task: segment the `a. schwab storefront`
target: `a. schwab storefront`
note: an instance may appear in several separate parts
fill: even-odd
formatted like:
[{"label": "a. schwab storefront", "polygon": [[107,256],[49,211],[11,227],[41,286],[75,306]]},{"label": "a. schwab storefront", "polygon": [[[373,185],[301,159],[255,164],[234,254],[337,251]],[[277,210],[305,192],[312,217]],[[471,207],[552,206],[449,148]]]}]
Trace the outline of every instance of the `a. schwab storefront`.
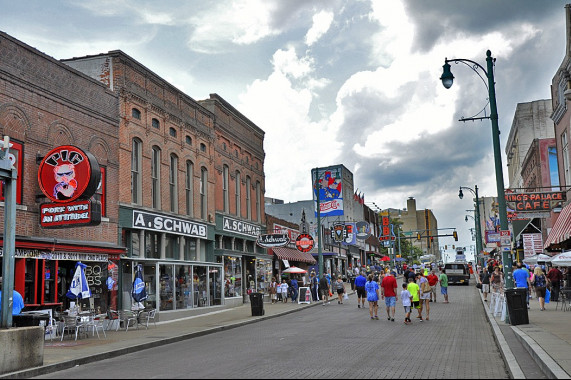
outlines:
[{"label": "a. schwab storefront", "polygon": [[272,257],[268,254],[266,249],[257,245],[256,241],[259,235],[265,230],[265,226],[216,213],[216,247],[214,251],[217,262],[224,266],[223,274],[224,296],[226,304],[234,306],[240,305],[249,300],[248,294],[252,292],[260,292],[268,295],[268,288],[272,273]]},{"label": "a. schwab storefront", "polygon": [[124,309],[129,309],[134,301],[131,296],[132,283],[137,265],[141,264],[148,297],[144,303],[146,307],[157,308],[159,320],[172,320],[195,314],[197,308],[224,305],[223,283],[223,265],[215,262],[214,249],[214,226],[203,222],[173,216],[158,212],[120,206],[120,225],[122,229],[123,242],[127,250],[128,257],[122,259],[122,304]]}]

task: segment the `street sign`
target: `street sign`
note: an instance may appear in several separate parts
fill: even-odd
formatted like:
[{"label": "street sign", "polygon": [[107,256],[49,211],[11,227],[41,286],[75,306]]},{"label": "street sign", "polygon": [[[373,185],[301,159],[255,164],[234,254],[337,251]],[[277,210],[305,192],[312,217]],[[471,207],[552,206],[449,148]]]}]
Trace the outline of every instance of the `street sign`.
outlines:
[{"label": "street sign", "polygon": [[500,231],[500,238],[501,246],[504,247],[511,247],[511,234],[509,230],[504,230]]}]

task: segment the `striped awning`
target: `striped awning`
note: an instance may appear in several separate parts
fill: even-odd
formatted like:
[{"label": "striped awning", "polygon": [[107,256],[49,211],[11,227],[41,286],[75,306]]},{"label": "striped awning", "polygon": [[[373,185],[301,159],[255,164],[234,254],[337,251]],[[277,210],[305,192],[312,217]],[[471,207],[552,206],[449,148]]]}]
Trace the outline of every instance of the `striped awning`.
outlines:
[{"label": "striped awning", "polygon": [[278,259],[291,261],[298,262],[303,262],[315,265],[316,261],[310,253],[301,252],[296,249],[289,248],[285,247],[280,247],[278,248],[272,248],[273,254],[275,254]]},{"label": "striped awning", "polygon": [[548,236],[544,245],[544,249],[555,248],[552,246],[557,246],[563,242],[571,238],[571,203],[568,203],[563,209],[560,213],[555,223]]}]

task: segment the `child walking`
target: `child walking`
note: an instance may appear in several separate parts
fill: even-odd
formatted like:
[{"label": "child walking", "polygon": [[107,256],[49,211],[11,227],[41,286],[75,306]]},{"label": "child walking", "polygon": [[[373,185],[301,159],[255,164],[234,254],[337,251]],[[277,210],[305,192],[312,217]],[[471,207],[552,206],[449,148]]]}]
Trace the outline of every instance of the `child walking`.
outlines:
[{"label": "child walking", "polygon": [[405,313],[405,317],[404,324],[411,324],[412,322],[410,318],[412,302],[412,298],[413,298],[409,291],[407,289],[407,284],[403,282],[402,286],[403,290],[401,292],[401,298]]}]

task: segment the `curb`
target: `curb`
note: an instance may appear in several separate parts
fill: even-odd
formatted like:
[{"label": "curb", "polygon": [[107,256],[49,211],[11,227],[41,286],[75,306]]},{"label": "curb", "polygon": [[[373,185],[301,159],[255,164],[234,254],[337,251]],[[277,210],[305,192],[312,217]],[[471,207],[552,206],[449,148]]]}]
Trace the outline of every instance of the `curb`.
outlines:
[{"label": "curb", "polygon": [[[278,317],[289,314],[301,311],[311,307],[321,305],[321,301],[316,301],[303,307],[291,310],[288,310],[271,315],[267,315],[255,317],[255,319],[233,323],[204,330],[172,337],[166,338],[129,347],[104,352],[84,357],[43,366],[26,369],[2,375],[0,375],[0,379],[12,379],[29,378],[47,374],[102,360],[108,359],[148,349],[174,343],[223,331]],[[349,295],[354,294],[354,290],[346,293]]]}]

